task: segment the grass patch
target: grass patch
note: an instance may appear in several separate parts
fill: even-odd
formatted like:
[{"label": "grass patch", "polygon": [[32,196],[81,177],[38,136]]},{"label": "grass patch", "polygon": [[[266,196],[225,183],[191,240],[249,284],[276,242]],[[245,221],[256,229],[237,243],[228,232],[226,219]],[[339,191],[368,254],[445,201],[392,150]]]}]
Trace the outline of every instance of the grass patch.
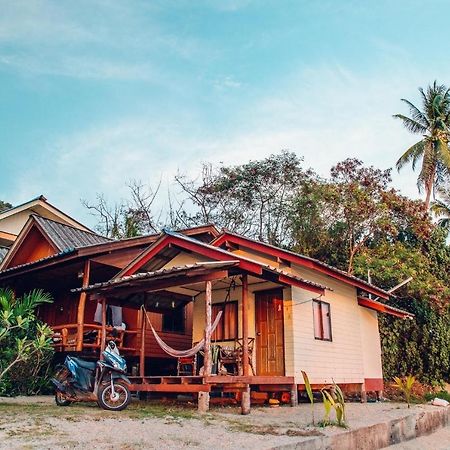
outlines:
[{"label": "grass patch", "polygon": [[330,426],[334,426],[339,427],[344,429],[348,429],[349,427],[348,425],[344,423],[340,423],[337,421],[319,421],[317,425],[322,428],[324,428]]},{"label": "grass patch", "polygon": [[206,420],[211,418],[209,414],[203,415],[198,415],[195,405],[189,405],[156,401],[132,402],[127,409],[119,412],[107,411],[98,407],[96,403],[75,403],[66,407],[59,407],[53,404],[0,403],[0,421],[10,420],[18,416],[60,418],[75,422],[87,419],[96,421],[109,418],[120,419],[120,418],[143,419],[149,418],[166,419],[176,421],[182,419],[201,419]]},{"label": "grass patch", "polygon": [[449,402],[450,402],[450,393],[446,391],[439,391],[441,392],[433,393],[428,393],[424,396],[427,401],[430,401],[434,399],[434,398],[438,398],[443,399]]},{"label": "grass patch", "polygon": [[166,403],[162,404],[160,401],[154,403],[150,401],[144,401],[146,402],[133,403],[125,410],[123,412],[127,417],[141,419],[149,418],[172,419],[189,419],[200,418],[194,406],[182,405],[174,403]]},{"label": "grass patch", "polygon": [[244,422],[236,420],[228,420],[229,426],[228,428],[230,431],[246,433],[262,435],[287,436],[307,437],[312,436],[319,436],[324,435],[319,430],[309,429],[291,428],[287,428],[282,426],[264,425],[258,425]]}]

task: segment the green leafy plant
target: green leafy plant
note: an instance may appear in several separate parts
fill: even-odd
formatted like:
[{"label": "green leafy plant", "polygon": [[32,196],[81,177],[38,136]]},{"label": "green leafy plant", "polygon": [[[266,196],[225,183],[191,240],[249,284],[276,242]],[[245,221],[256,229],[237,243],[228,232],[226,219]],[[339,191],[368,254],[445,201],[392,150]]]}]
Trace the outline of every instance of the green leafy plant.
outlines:
[{"label": "green leafy plant", "polygon": [[335,407],[336,415],[339,427],[340,426],[346,426],[345,405],[345,400],[344,395],[340,387],[333,381],[334,388],[336,397]]},{"label": "green leafy plant", "polygon": [[329,398],[329,392],[324,389],[321,390],[321,391],[323,399],[323,403],[325,411],[324,418],[322,422],[322,425],[326,426],[330,424],[330,417],[331,407],[333,406],[334,400]]},{"label": "green leafy plant", "polygon": [[333,407],[336,415],[337,425],[342,427],[346,427],[345,410],[345,400],[344,395],[340,387],[333,381],[333,386],[334,396],[330,391],[326,389],[321,390],[325,412],[324,418],[321,423],[324,427],[331,424],[330,417],[331,407]]},{"label": "green leafy plant", "polygon": [[404,378],[394,377],[394,381],[395,381],[394,387],[398,389],[404,394],[406,402],[407,402],[408,408],[410,408],[412,389],[413,386],[416,380],[414,376],[412,375],[408,375],[408,376]]},{"label": "green leafy plant", "polygon": [[312,424],[314,425],[315,423],[314,410],[314,399],[312,390],[310,382],[308,376],[305,371],[301,371],[303,378],[305,386],[306,391],[311,404]]},{"label": "green leafy plant", "polygon": [[[41,369],[45,370],[53,351],[51,344],[52,329],[37,319],[35,312],[36,308],[43,303],[48,303],[52,301],[49,295],[40,290],[34,290],[17,299],[11,289],[0,289],[0,394],[13,395],[17,393],[34,394],[37,386],[41,385],[40,376]],[[16,378],[21,373],[22,377]]]}]

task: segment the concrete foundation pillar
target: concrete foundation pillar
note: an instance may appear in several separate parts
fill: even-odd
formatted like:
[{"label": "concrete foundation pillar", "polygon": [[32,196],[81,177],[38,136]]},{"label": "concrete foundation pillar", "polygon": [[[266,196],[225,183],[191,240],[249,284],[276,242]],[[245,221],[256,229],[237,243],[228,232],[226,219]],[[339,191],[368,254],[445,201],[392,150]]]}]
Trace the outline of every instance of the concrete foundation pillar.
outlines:
[{"label": "concrete foundation pillar", "polygon": [[209,411],[210,393],[208,392],[199,392],[198,395],[198,412],[201,413],[205,413]]},{"label": "concrete foundation pillar", "polygon": [[246,386],[248,387],[242,392],[241,403],[241,414],[246,415],[250,414],[251,405],[250,394],[250,386]]},{"label": "concrete foundation pillar", "polygon": [[291,386],[290,396],[291,400],[291,406],[293,407],[298,406],[298,391],[296,383]]},{"label": "concrete foundation pillar", "polygon": [[367,394],[365,390],[365,386],[363,385],[361,389],[361,403],[366,403],[367,401]]}]

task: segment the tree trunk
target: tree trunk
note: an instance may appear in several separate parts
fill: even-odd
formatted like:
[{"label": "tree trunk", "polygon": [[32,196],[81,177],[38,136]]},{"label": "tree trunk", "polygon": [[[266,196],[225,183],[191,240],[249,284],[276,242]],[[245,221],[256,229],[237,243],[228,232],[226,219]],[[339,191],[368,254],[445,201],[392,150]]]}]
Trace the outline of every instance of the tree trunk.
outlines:
[{"label": "tree trunk", "polygon": [[431,178],[427,183],[425,189],[426,189],[426,193],[425,206],[427,211],[429,210],[430,206],[431,199],[431,195],[433,188],[433,178]]}]

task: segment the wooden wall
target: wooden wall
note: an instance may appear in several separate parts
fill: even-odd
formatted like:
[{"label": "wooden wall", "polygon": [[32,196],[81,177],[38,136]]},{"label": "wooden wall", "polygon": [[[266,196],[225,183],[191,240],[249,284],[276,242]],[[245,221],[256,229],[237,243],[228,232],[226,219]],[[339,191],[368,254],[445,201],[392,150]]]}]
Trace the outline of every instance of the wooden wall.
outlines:
[{"label": "wooden wall", "polygon": [[48,243],[48,242],[36,228],[32,228],[27,237],[27,245],[22,245],[7,266],[10,267],[30,262],[36,261],[40,259],[57,253],[56,249]]}]

